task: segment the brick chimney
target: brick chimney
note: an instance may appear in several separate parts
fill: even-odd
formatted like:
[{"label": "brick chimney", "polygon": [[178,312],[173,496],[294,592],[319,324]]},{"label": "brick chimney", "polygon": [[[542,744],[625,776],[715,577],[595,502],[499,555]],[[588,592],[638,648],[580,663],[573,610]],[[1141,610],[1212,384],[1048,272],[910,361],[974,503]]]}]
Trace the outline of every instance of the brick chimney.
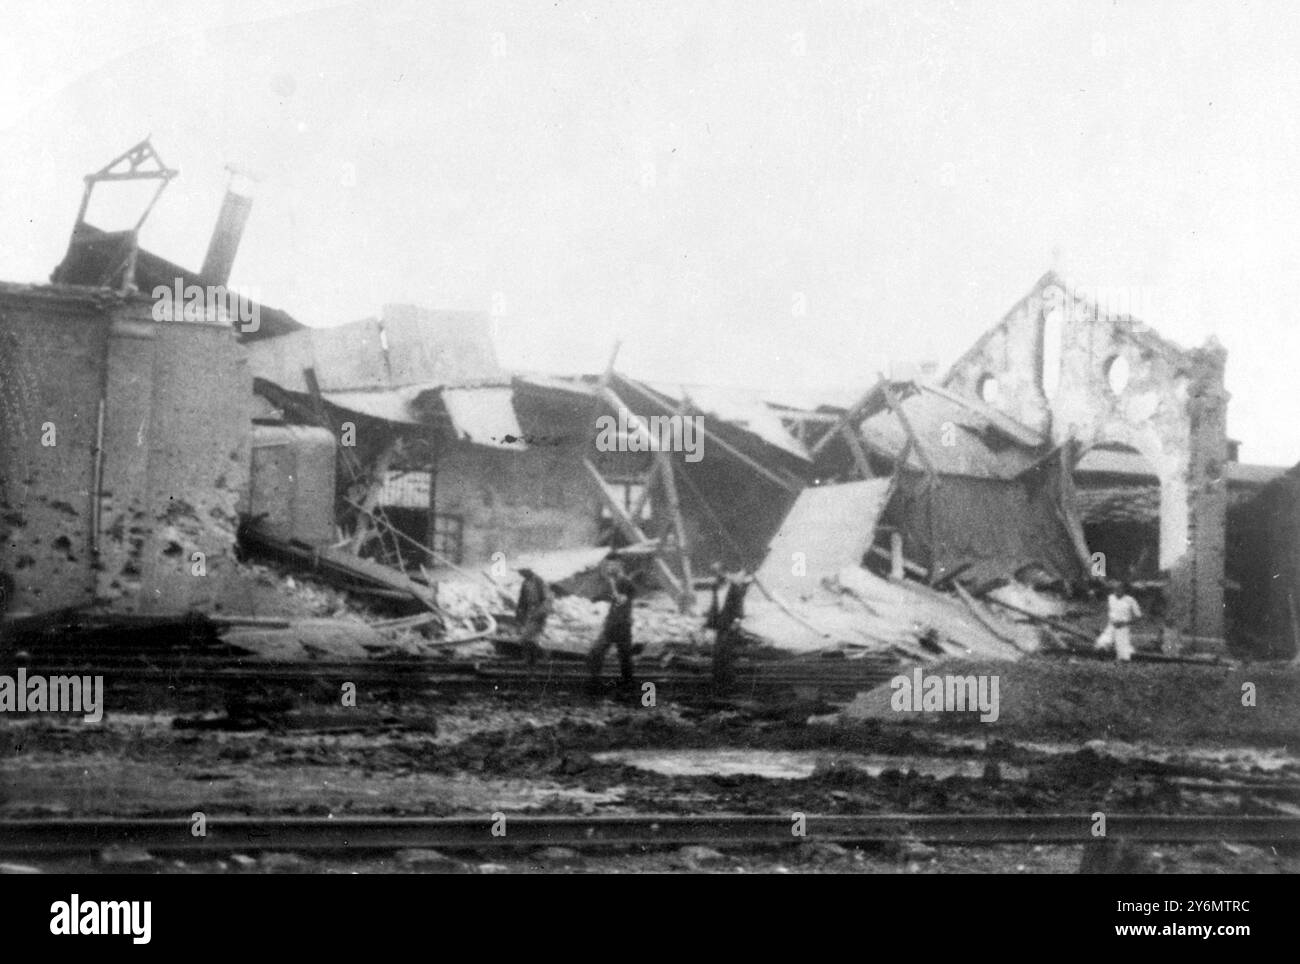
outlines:
[{"label": "brick chimney", "polygon": [[200,274],[210,284],[225,285],[228,281],[252,204],[252,179],[233,168],[228,168],[231,172],[231,178],[210,241]]}]

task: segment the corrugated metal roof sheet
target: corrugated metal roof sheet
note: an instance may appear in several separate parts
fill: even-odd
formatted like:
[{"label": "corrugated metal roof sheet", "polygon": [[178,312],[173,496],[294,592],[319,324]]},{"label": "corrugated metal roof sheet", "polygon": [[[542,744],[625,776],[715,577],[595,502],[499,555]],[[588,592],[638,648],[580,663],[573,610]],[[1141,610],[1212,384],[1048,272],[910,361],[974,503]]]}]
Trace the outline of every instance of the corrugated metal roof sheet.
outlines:
[{"label": "corrugated metal roof sheet", "polygon": [[[1113,475],[1133,479],[1153,480],[1157,478],[1156,470],[1146,458],[1139,453],[1096,448],[1087,451],[1075,468],[1075,474]],[[1248,486],[1262,486],[1282,476],[1287,471],[1286,467],[1230,462],[1225,465],[1225,475],[1230,483]]]},{"label": "corrugated metal roof sheet", "polygon": [[[803,489],[769,545],[769,551],[757,574],[764,585],[792,602],[820,587],[822,580],[833,576],[843,568],[859,566],[874,540],[877,522],[884,510],[891,487],[891,479],[883,478]],[[791,566],[791,560],[801,557],[806,565],[797,570]]]},{"label": "corrugated metal roof sheet", "polygon": [[451,388],[441,390],[441,397],[457,437],[475,444],[521,451],[527,447],[513,405],[513,389],[509,387]]},{"label": "corrugated metal roof sheet", "polygon": [[[900,400],[899,404],[936,473],[1009,480],[1034,465],[1043,453],[1008,439],[999,424],[981,417],[975,410],[948,397],[919,389]],[[860,425],[860,433],[866,444],[891,460],[896,458],[908,441],[908,434],[892,410],[885,410],[868,418]],[[907,468],[924,472],[925,464],[913,449],[908,455]]]},{"label": "corrugated metal roof sheet", "polygon": [[404,388],[322,392],[322,397],[332,405],[350,412],[401,424],[418,425],[422,423],[412,408],[412,404],[418,396],[438,386],[408,386]]},{"label": "corrugated metal roof sheet", "polygon": [[658,382],[641,382],[660,394],[680,402],[689,399],[694,409],[756,436],[767,444],[785,451],[805,461],[810,461],[811,457],[805,446],[786,429],[779,415],[759,393],[729,388]]}]

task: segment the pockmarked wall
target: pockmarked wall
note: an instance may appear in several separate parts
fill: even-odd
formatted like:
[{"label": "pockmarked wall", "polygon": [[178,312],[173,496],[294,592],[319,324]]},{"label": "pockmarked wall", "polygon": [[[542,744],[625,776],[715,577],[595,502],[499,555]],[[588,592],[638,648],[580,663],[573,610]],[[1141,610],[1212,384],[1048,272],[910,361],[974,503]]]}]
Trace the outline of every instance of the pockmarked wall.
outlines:
[{"label": "pockmarked wall", "polygon": [[251,385],[242,348],[226,323],[154,321],[151,300],[81,287],[0,285],[0,570],[14,583],[10,612],[35,612],[95,604],[120,612],[155,613],[218,608],[230,594],[238,513],[248,487]]}]

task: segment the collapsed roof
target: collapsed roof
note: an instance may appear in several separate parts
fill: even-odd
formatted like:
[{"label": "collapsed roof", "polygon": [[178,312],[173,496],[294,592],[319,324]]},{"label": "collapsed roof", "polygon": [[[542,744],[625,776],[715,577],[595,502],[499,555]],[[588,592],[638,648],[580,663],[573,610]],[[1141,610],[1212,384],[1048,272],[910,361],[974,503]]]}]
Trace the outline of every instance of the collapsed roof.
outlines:
[{"label": "collapsed roof", "polygon": [[1069,581],[1084,574],[1087,558],[1080,522],[1073,514],[1065,449],[1053,449],[1041,434],[975,399],[930,383],[886,380],[882,377],[813,448],[820,475],[828,478],[881,475],[897,477],[888,503],[879,515],[879,534],[901,533],[909,562],[925,571],[932,583],[959,569],[979,580],[1009,576],[1034,565]]}]

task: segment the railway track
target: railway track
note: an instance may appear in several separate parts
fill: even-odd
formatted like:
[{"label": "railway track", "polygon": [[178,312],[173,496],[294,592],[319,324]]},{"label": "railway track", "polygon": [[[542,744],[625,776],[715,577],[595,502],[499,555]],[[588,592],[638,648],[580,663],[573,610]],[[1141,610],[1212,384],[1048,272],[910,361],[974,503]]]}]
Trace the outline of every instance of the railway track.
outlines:
[{"label": "railway track", "polygon": [[[671,816],[643,815],[582,817],[486,815],[479,817],[430,818],[426,817],[213,817],[206,820],[205,836],[194,836],[189,819],[128,818],[0,820],[0,853],[15,855],[69,855],[93,853],[111,845],[130,846],[161,854],[220,854],[236,852],[289,851],[304,853],[378,852],[417,848],[476,851],[555,846],[583,849],[674,847],[695,844],[724,848],[791,845],[814,840],[844,844],[883,843],[909,837],[933,844],[968,847],[1008,844],[1084,844],[1097,842],[1092,817],[1085,814],[1006,815],[892,814],[802,817],[803,835],[796,836],[798,815]],[[1300,844],[1300,816],[1107,815],[1106,840],[1192,844],[1218,841],[1289,846]]]},{"label": "railway track", "polygon": [[[119,657],[90,654],[86,659],[22,660],[27,675],[58,675],[103,676],[107,689],[144,687],[181,688],[240,688],[250,686],[349,682],[402,689],[461,689],[491,692],[547,689],[576,689],[588,684],[586,668],[579,662],[558,661],[529,669],[523,663],[507,661],[394,660],[328,661],[305,663],[253,663],[228,657],[186,656],[175,658]],[[732,693],[803,689],[850,694],[885,683],[898,671],[895,660],[872,660],[756,662],[736,668]],[[680,689],[713,688],[708,666],[663,665],[642,660],[637,666],[637,685],[652,681],[657,686]],[[617,681],[617,673],[608,666],[601,679],[610,685]]]}]

